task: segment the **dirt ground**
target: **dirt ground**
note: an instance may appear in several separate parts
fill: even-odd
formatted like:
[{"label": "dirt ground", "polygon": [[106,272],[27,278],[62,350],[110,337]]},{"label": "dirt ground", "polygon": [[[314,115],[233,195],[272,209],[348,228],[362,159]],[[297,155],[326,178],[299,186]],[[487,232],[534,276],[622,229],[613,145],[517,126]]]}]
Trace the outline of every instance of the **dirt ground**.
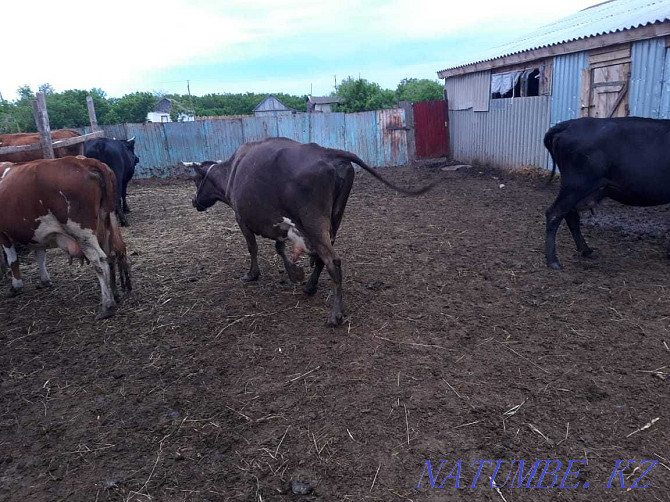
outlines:
[{"label": "dirt ground", "polygon": [[[420,199],[400,196],[366,175],[358,174],[336,245],[344,263],[345,325],[334,330],[323,325],[331,303],[330,280],[324,273],[319,292],[310,298],[288,281],[270,241],[260,241],[261,280],[247,285],[239,280],[248,267],[247,250],[230,209],[220,203],[204,214],[191,208],[192,181],[136,181],[129,187],[130,227],[123,230],[133,264],[134,290],[113,318],[94,323],[100,292],[91,267],[69,266],[61,251],[47,253],[54,288],[36,290],[37,274],[31,257],[23,257],[27,290],[20,298],[0,298],[0,499],[15,501],[272,501],[276,500],[419,501],[458,500],[493,501],[670,501],[670,408],[668,374],[670,363],[670,267],[664,247],[665,210],[629,213],[607,204],[583,231],[597,258],[578,258],[566,226],[559,231],[558,253],[566,270],[558,272],[546,268],[543,255],[544,211],[556,195],[557,183],[546,189],[538,178],[475,168],[456,172],[406,167],[383,170],[393,182],[416,185],[440,176],[445,182]],[[561,461],[555,487],[547,489],[521,489],[514,471],[542,459]],[[607,487],[618,460],[636,460]],[[472,489],[477,460],[491,460]],[[627,490],[651,464],[639,460],[658,461],[634,489]],[[546,462],[540,464],[529,486],[536,486]],[[501,467],[494,481],[503,488],[489,487],[496,463]],[[551,486],[552,476],[547,474],[541,486]],[[426,460],[435,479],[431,489]],[[459,466],[461,489],[454,489]],[[573,474],[563,479],[571,459]]]}]

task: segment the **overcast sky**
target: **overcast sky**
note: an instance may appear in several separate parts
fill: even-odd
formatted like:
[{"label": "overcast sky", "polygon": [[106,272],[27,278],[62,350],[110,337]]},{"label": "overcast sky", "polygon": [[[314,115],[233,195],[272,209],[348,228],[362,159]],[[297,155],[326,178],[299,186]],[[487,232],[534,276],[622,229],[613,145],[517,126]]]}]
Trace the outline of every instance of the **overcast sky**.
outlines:
[{"label": "overcast sky", "polygon": [[15,100],[17,87],[27,84],[35,91],[41,83],[50,83],[56,90],[102,88],[111,98],[138,91],[186,94],[188,79],[193,94],[250,92],[329,95],[335,83],[348,76],[361,77],[393,90],[403,78],[428,78],[437,80],[436,71],[468,61],[482,51],[519,37],[543,25],[599,2],[591,0],[564,0],[549,3],[541,0],[489,1],[407,0],[337,1],[323,2],[295,0],[117,0],[111,3],[76,0],[23,2],[6,0],[1,9],[3,47],[0,92],[5,99]]}]

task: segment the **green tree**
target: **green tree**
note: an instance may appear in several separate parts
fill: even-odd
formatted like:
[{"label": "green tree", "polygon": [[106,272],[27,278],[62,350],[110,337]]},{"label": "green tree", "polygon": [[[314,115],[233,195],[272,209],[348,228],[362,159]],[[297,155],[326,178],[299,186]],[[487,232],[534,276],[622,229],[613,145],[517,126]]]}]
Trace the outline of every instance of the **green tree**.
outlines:
[{"label": "green tree", "polygon": [[19,97],[13,104],[12,115],[13,122],[18,130],[13,132],[37,132],[32,110],[32,101],[36,98],[29,85],[25,85],[16,90]]},{"label": "green tree", "polygon": [[396,94],[398,101],[418,102],[440,100],[444,99],[443,86],[437,81],[426,79],[405,78],[401,81],[397,87]]},{"label": "green tree", "polygon": [[44,83],[38,87],[38,91],[44,93],[45,95],[46,96],[54,94],[55,92],[54,88],[48,83]]},{"label": "green tree", "polygon": [[137,92],[125,95],[121,98],[112,100],[111,109],[107,117],[108,123],[142,123],[146,121],[147,114],[155,107],[159,100],[158,96],[148,92]]},{"label": "green tree", "polygon": [[342,81],[335,94],[344,100],[341,104],[336,105],[336,111],[345,112],[356,112],[376,110],[395,107],[397,102],[394,91],[383,89],[377,83],[369,82],[365,79],[349,77]]}]

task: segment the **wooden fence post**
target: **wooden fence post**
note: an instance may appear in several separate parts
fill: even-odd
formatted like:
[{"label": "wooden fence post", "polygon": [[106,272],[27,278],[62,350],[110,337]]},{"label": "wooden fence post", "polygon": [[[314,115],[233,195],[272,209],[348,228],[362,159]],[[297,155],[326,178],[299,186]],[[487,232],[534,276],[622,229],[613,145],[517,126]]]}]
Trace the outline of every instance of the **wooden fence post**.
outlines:
[{"label": "wooden fence post", "polygon": [[52,144],[50,127],[47,113],[45,97],[44,93],[38,92],[36,95],[36,99],[32,102],[33,108],[33,112],[35,120],[40,136],[43,152],[44,159],[54,159],[55,157]]},{"label": "wooden fence post", "polygon": [[95,132],[99,130],[95,109],[92,97],[89,94],[86,99],[88,111],[91,127],[91,132]]}]

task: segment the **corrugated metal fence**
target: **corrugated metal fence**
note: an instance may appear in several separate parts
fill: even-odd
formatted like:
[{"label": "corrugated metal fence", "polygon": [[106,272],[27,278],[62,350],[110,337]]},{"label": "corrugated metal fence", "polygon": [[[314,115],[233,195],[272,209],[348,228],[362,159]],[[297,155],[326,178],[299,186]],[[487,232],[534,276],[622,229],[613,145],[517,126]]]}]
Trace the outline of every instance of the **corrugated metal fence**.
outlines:
[{"label": "corrugated metal fence", "polygon": [[[179,161],[227,160],[241,144],[270,137],[287,137],[303,143],[314,142],[326,147],[342,149],[353,152],[373,167],[403,165],[408,162],[407,136],[405,112],[402,108],[349,114],[341,113],[297,113],[289,116],[267,117],[249,117],[221,120],[217,119],[189,122],[129,124],[102,126],[108,138],[127,139],[134,136],[136,140],[136,153],[140,160],[136,170],[136,177],[170,176]],[[84,128],[82,132],[89,132],[89,128]]]}]

